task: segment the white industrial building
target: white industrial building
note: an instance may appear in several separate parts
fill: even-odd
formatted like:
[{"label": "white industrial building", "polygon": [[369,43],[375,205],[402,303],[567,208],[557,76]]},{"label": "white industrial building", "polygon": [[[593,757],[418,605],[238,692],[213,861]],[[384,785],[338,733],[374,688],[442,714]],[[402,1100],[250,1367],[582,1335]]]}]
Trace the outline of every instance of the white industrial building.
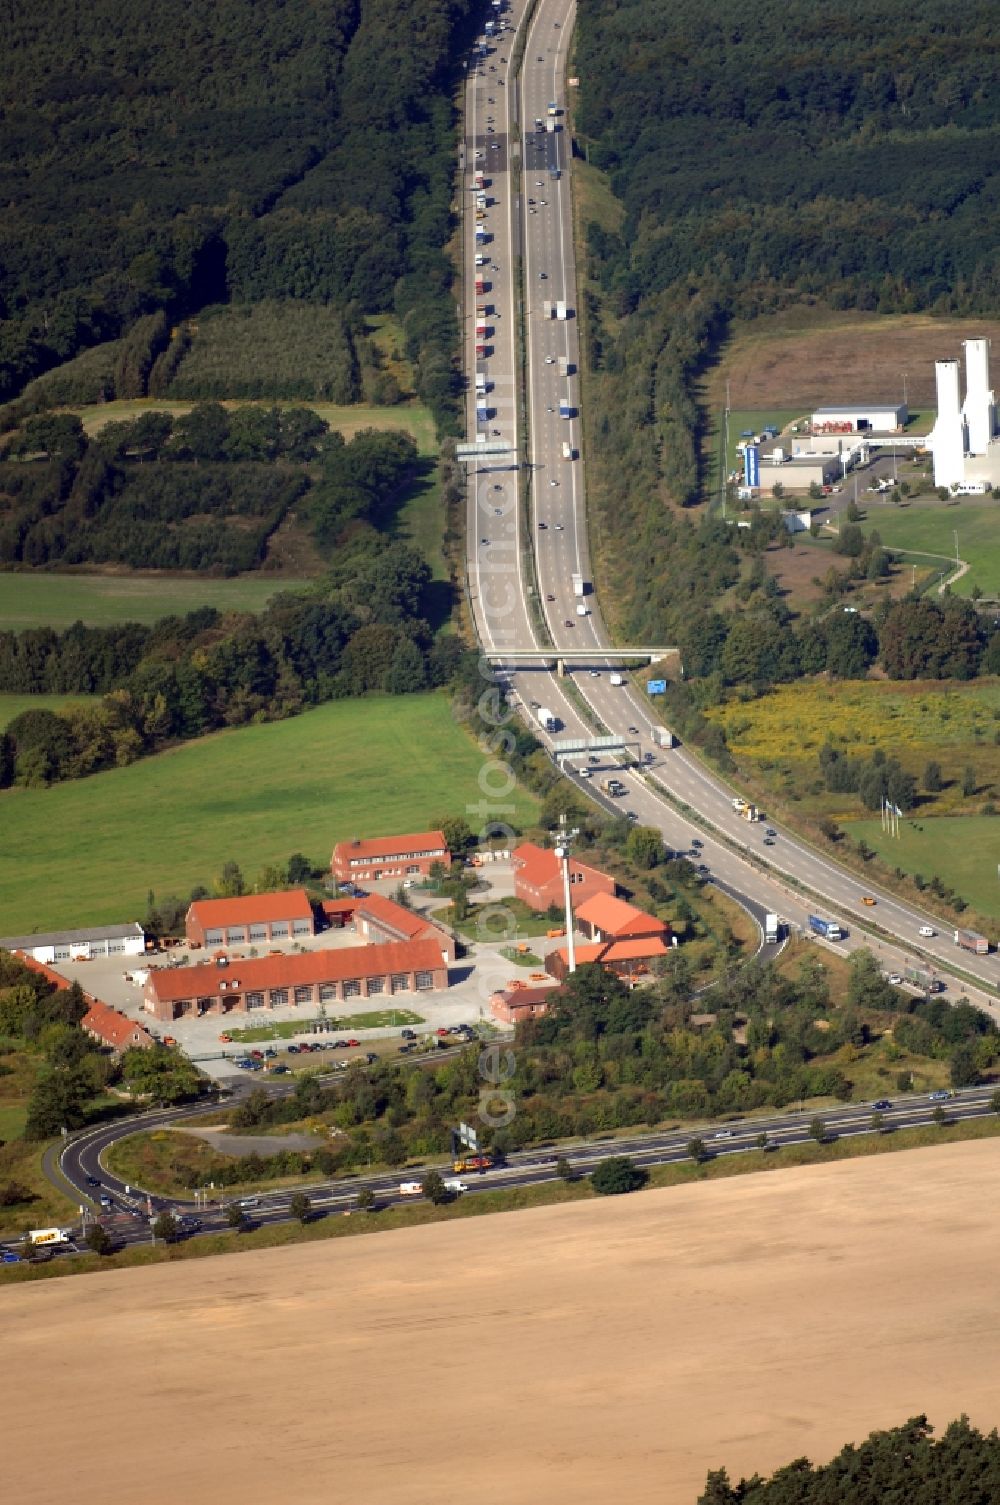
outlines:
[{"label": "white industrial building", "polygon": [[111,956],[143,956],[145,951],[145,937],[142,927],[136,923],[110,925],[82,930],[0,937],[0,948],[10,951],[20,951],[41,963],[48,965],[62,961],[83,961]]},{"label": "white industrial building", "polygon": [[935,361],[938,417],[928,440],[933,454],[934,484],[958,491],[983,492],[987,487],[1000,486],[1000,442],[997,438],[996,403],[990,384],[990,339],[965,340],[966,394],[962,402],[959,361],[952,359]]},{"label": "white industrial building", "polygon": [[839,433],[888,432],[901,431],[908,421],[908,409],[906,403],[884,403],[871,405],[833,406],[819,409],[811,415],[810,425],[814,433]]}]

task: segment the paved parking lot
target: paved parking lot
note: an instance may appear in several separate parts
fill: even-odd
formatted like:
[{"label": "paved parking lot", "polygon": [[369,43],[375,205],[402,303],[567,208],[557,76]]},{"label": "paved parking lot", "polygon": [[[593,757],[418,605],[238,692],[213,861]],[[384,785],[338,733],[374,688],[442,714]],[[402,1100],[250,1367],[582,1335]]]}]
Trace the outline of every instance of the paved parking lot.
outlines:
[{"label": "paved parking lot", "polygon": [[[59,971],[78,981],[89,992],[146,1026],[160,1038],[168,1034],[213,1077],[230,1076],[234,1074],[233,1058],[244,1055],[246,1047],[219,1041],[228,1024],[235,1029],[274,1022],[301,1021],[317,1018],[315,1007],[279,1009],[167,1022],[157,1021],[142,1009],[143,984],[125,977],[147,965],[196,964],[205,960],[208,953],[179,946],[144,959],[120,957],[60,963]],[[514,976],[527,980],[527,969],[516,967],[500,954],[503,942],[477,943],[470,953],[449,968],[450,987],[445,991],[413,993],[351,1001],[351,1016],[381,1012],[392,1006],[418,1014],[424,1023],[412,1026],[421,1035],[460,1024],[490,1019],[489,999],[492,992],[507,985]],[[513,892],[513,875],[509,864],[490,864],[478,870],[489,890],[475,896],[477,903],[503,899]],[[359,939],[353,929],[333,930],[273,949],[291,952],[357,945]],[[347,1032],[359,1041],[360,1050],[371,1049],[374,1041],[399,1040],[402,1026],[363,1028],[356,1024]],[[442,901],[413,890],[411,898],[415,911],[428,913]],[[532,951],[541,956],[559,942],[537,938],[530,941]],[[329,1034],[304,1030],[295,1039],[327,1043]],[[317,1056],[315,1064],[360,1054],[355,1050]],[[392,895],[397,882],[386,880],[370,888]],[[230,948],[233,960],[252,955],[253,947]]]}]

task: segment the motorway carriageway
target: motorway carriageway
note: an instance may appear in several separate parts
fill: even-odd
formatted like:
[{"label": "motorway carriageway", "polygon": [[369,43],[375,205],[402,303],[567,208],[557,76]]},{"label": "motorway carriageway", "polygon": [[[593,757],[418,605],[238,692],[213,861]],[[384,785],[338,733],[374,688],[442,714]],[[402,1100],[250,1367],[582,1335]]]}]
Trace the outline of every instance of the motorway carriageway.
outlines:
[{"label": "motorway carriageway", "polygon": [[[576,416],[580,407],[580,378],[557,375],[561,355],[579,372],[578,321],[543,318],[543,302],[577,304],[565,71],[575,13],[571,0],[538,0],[525,37],[521,77],[510,78],[511,31],[490,41],[488,57],[470,61],[466,101],[463,200],[466,206],[468,431],[475,434],[475,238],[473,172],[481,167],[490,183],[484,228],[492,239],[482,248],[490,314],[491,428],[516,452],[523,444],[517,395],[516,330],[520,294],[526,335],[529,506],[526,521],[517,497],[521,471],[480,466],[469,473],[468,574],[473,612],[483,647],[515,657],[520,648],[593,649],[593,663],[572,676],[578,700],[550,670],[511,667],[512,687],[534,732],[550,745],[531,717],[532,702],[549,707],[563,723],[556,736],[590,736],[600,727],[626,736],[632,726],[655,760],[647,770],[615,769],[628,791],[618,806],[661,831],[668,846],[683,852],[697,836],[705,845],[698,858],[745,907],[774,911],[804,930],[813,911],[841,921],[851,932],[842,949],[873,945],[870,927],[877,927],[886,971],[903,971],[907,963],[931,964],[951,985],[952,997],[963,992],[1000,1021],[998,960],[959,952],[942,921],[869,884],[775,824],[774,845],[764,846],[766,823],[751,825],[732,811],[732,791],[683,748],[656,748],[649,709],[630,687],[610,685],[606,630],[593,592],[584,599],[590,615],[577,617],[571,574],[592,578],[586,531],[585,475],[580,418],[560,419],[559,398],[567,396]],[[547,121],[550,100],[559,107],[558,128],[540,151],[535,120]],[[525,25],[525,0],[517,0],[503,15],[519,37]],[[580,792],[590,795],[599,767],[590,779],[574,778]],[[531,597],[546,626],[541,636],[528,601]],[[879,900],[872,910],[861,903],[863,892]],[[918,930],[929,923],[938,934],[922,939]],[[579,458],[563,459],[564,438]],[[520,265],[525,273],[521,289],[511,271]],[[555,159],[560,176],[549,175]]]},{"label": "motorway carriageway", "polygon": [[[927,1095],[899,1097],[882,1114],[884,1128],[872,1129],[873,1104],[839,1105],[823,1110],[811,1109],[750,1119],[615,1137],[607,1135],[573,1143],[557,1144],[510,1154],[504,1164],[486,1173],[462,1173],[470,1195],[555,1181],[557,1160],[564,1157],[578,1176],[589,1174],[601,1161],[613,1155],[627,1155],[644,1168],[689,1161],[688,1144],[700,1137],[710,1158],[740,1154],[757,1148],[758,1137],[765,1133],[773,1150],[810,1141],[809,1124],[818,1117],[831,1138],[848,1138],[934,1124],[934,1112],[942,1107],[951,1123],[993,1116],[994,1087],[968,1089],[953,1094],[948,1103],[931,1101]],[[419,1199],[399,1194],[400,1183],[415,1180],[432,1167],[409,1166],[404,1169],[338,1181],[315,1182],[288,1189],[256,1193],[243,1191],[228,1202],[257,1201],[246,1210],[250,1226],[294,1221],[289,1209],[292,1196],[302,1190],[309,1197],[315,1217],[356,1211],[358,1191],[371,1189],[379,1208],[405,1205]],[[130,1223],[113,1228],[118,1243],[130,1246],[149,1243],[151,1236],[144,1194],[125,1197],[122,1185],[99,1168],[101,1179],[115,1185],[113,1196],[117,1211],[134,1214]],[[201,1220],[201,1234],[229,1230],[224,1207],[198,1208],[193,1202],[155,1197],[153,1214],[167,1210],[180,1217],[195,1215]],[[131,1125],[133,1133],[205,1112],[204,1104],[190,1110],[149,1115]],[[97,1137],[94,1133],[78,1136],[76,1143]],[[432,1168],[451,1174],[446,1166]]]}]

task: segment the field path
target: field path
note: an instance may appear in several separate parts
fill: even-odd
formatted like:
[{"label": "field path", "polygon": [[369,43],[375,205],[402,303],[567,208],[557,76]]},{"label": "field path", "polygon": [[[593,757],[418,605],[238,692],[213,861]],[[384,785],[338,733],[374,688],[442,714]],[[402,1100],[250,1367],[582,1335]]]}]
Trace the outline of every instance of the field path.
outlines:
[{"label": "field path", "polygon": [[963,1411],[987,1430],[998,1423],[1000,1351],[989,1339],[995,1306],[1000,1139],[866,1159],[341,1240],[1,1288],[0,1313],[9,1383],[5,1400],[4,1492],[19,1505],[49,1505],[53,1499],[103,1505],[108,1496],[109,1420],[133,1434],[138,1453],[127,1484],[130,1505],[297,1502],[371,1500],[383,1505],[462,1505],[480,1494],[513,1505],[604,1505],[626,1493],[632,1505],[694,1505],[709,1468],[725,1465],[733,1476],[769,1471],[802,1455],[827,1460],[844,1442],[926,1411],[938,1430]]},{"label": "field path", "polygon": [[944,594],[946,588],[961,579],[969,570],[971,566],[968,561],[960,561],[957,568],[938,585],[937,590],[938,595]]}]

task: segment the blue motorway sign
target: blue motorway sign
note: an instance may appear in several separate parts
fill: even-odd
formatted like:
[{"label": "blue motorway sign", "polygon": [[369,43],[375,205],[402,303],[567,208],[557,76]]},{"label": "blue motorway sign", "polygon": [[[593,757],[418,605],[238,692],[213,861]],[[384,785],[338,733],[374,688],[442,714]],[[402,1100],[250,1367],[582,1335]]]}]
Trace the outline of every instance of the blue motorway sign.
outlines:
[{"label": "blue motorway sign", "polygon": [[647,681],[646,686],[646,693],[651,696],[666,694],[666,680],[661,679]]}]

